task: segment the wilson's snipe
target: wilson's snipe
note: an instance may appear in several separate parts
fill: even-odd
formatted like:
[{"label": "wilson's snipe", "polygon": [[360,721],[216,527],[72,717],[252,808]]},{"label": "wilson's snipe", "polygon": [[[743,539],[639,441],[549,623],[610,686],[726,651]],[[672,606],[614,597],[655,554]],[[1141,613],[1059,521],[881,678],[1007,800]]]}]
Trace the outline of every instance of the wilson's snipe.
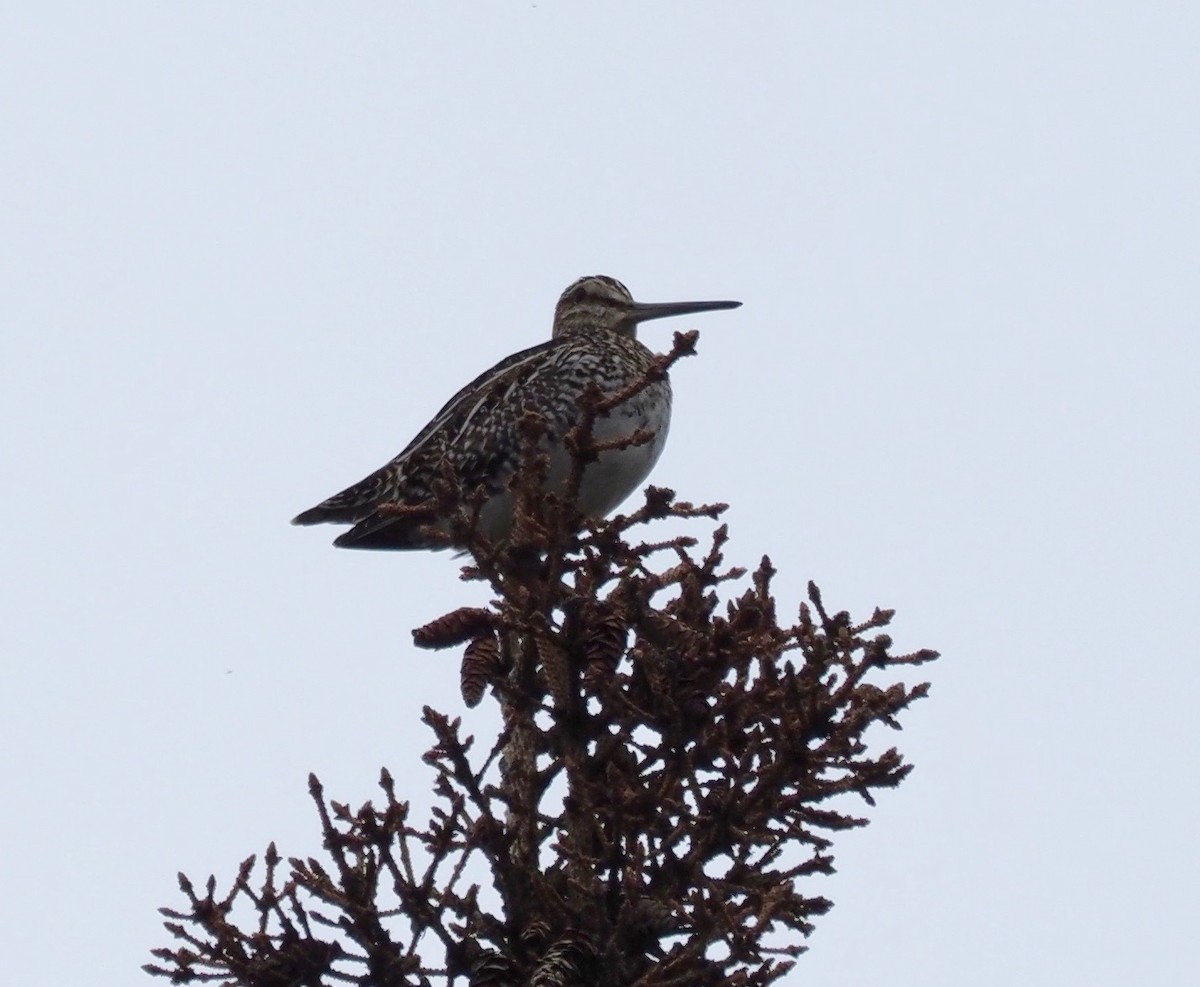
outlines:
[{"label": "wilson's snipe", "polygon": [[[395,507],[419,508],[432,502],[431,482],[448,474],[460,480],[465,495],[482,485],[489,495],[480,516],[482,531],[493,540],[503,539],[512,524],[512,505],[508,485],[519,456],[518,420],[529,410],[541,413],[547,422],[551,485],[563,485],[572,465],[562,439],[582,418],[581,398],[588,383],[595,383],[605,395],[614,395],[642,381],[653,363],[653,354],[635,338],[638,323],[653,319],[740,306],[736,301],[637,303],[622,283],[605,276],[582,277],[567,288],[557,303],[551,340],[509,356],[458,392],[395,459],[363,480],[297,516],[292,523],[306,525],[327,522],[354,524],[333,543],[348,548],[401,550],[446,547],[422,531],[437,518],[416,510],[406,515]],[[602,452],[582,473],[578,507],[587,516],[606,516],[645,480],[664,447],[671,415],[671,387],[666,377],[652,382],[596,420],[592,434],[597,442],[620,440],[641,429],[652,435],[648,442]]]}]

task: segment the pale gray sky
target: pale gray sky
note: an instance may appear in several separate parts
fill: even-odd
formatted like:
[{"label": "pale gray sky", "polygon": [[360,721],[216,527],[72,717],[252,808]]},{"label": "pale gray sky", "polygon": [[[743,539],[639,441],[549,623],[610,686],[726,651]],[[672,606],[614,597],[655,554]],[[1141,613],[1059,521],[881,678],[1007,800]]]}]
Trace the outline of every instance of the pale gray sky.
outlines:
[{"label": "pale gray sky", "polygon": [[271,841],[301,856],[319,848],[304,779],[314,769],[338,799],[366,800],[382,763],[422,792],[420,705],[458,709],[455,660],[412,650],[408,630],[456,604],[480,602],[448,555],[365,555],[330,549],[331,530],[294,530],[287,519],[393,456],[453,390],[505,354],[545,338],[557,293],[579,274],[612,273],[644,299],[739,297],[741,311],[648,326],[644,339],[665,347],[672,328],[700,327],[700,356],[678,367],[673,435],[653,478],[689,498],[731,501],[732,561],[772,554],[785,613],[813,577],[835,608],[897,607],[896,640],[945,652],[897,742],[918,767],[906,785],[882,798],[871,828],[837,841],[838,874],[809,887],[835,901],[789,984],[1013,985],[1180,983],[1194,975],[1199,659],[1192,625],[1200,589],[1197,444],[1200,12],[1195,4],[539,3],[535,4],[10,3],[0,14],[0,399],[4,454],[1,910],[7,982],[127,984],[164,937],[155,908],[179,903],[175,871],[230,877],[237,861]]}]

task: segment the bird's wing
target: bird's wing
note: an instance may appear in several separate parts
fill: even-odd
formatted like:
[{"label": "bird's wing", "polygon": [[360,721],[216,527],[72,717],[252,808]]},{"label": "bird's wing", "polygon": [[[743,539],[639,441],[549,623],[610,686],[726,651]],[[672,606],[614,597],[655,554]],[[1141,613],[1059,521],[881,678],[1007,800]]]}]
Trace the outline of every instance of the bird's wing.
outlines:
[{"label": "bird's wing", "polygon": [[480,447],[459,445],[469,427],[475,425],[479,434],[495,434],[495,430],[487,428],[488,420],[499,413],[503,404],[536,377],[545,364],[543,355],[568,343],[562,338],[549,340],[507,357],[458,391],[404,449],[387,464],[360,481],[294,518],[293,524],[305,525],[327,522],[353,523],[368,518],[380,502],[418,503],[430,497],[429,484],[447,453],[456,452],[456,466],[466,485],[472,485],[484,479],[492,465],[495,442]]},{"label": "bird's wing", "polygon": [[541,354],[562,346],[566,341],[562,339],[551,339],[511,355],[478,376],[452,396],[408,445],[405,449],[389,462],[389,466],[398,464],[411,457],[426,445],[430,438],[451,420],[471,413],[469,398],[479,392],[482,384],[490,378],[519,378],[521,369],[536,361]]}]

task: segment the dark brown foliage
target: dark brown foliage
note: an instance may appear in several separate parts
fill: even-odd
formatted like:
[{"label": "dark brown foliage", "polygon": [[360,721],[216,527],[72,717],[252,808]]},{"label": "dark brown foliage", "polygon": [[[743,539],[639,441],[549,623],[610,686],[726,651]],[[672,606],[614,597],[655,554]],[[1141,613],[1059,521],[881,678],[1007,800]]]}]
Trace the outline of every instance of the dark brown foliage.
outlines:
[{"label": "dark brown foliage", "polygon": [[[770,585],[775,570],[765,557],[751,575],[724,565],[725,525],[716,528],[702,553],[691,536],[650,543],[630,540],[631,533],[660,518],[719,518],[724,505],[693,507],[662,488],[648,488],[643,506],[630,515],[584,524],[541,491],[537,420],[529,421],[526,461],[519,473],[517,527],[504,547],[484,543],[463,509],[453,537],[471,546],[474,561],[464,578],[486,580],[496,594],[490,609],[460,609],[416,631],[417,643],[430,648],[466,644],[462,673],[464,700],[473,706],[490,684],[503,712],[503,730],[481,757],[455,719],[426,707],[424,720],[436,739],[424,759],[434,772],[435,808],[428,823],[415,824],[388,771],[381,774],[382,800],[355,809],[327,799],[315,777],[309,785],[321,819],[325,857],[282,860],[271,845],[259,870],[251,857],[220,899],[210,878],[203,896],[181,875],[186,908],[163,910],[177,945],[157,950],[148,971],[181,983],[204,981],[260,987],[346,983],[379,986],[465,981],[473,987],[766,985],[788,970],[829,901],[816,891],[816,876],[832,873],[831,835],[867,821],[848,812],[848,800],[897,785],[910,770],[896,750],[869,748],[865,734],[876,725],[898,727],[897,717],[928,687],[898,683],[896,673],[937,656],[929,650],[894,656],[885,628],[893,613],[878,609],[864,622],[827,610],[814,584],[793,622],[781,623]],[[571,437],[581,465],[597,453],[588,422]],[[656,372],[690,351],[695,336],[682,335]],[[590,416],[603,410],[599,395],[590,395]]]}]

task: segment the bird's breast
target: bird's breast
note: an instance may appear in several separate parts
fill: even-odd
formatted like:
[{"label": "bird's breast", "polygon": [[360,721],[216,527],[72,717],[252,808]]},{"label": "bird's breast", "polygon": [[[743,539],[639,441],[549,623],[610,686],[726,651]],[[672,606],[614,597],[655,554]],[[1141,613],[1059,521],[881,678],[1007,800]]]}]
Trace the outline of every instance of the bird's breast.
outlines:
[{"label": "bird's breast", "polygon": [[[650,434],[646,441],[600,452],[597,459],[586,467],[582,478],[578,507],[585,515],[599,517],[609,514],[643,483],[658,460],[666,443],[671,413],[671,397],[669,385],[663,380],[650,385],[644,390],[596,421],[593,430],[593,440],[598,444],[609,444],[631,439],[639,430]],[[558,467],[564,481],[571,468],[570,455],[563,449],[560,454],[561,461]]]}]

